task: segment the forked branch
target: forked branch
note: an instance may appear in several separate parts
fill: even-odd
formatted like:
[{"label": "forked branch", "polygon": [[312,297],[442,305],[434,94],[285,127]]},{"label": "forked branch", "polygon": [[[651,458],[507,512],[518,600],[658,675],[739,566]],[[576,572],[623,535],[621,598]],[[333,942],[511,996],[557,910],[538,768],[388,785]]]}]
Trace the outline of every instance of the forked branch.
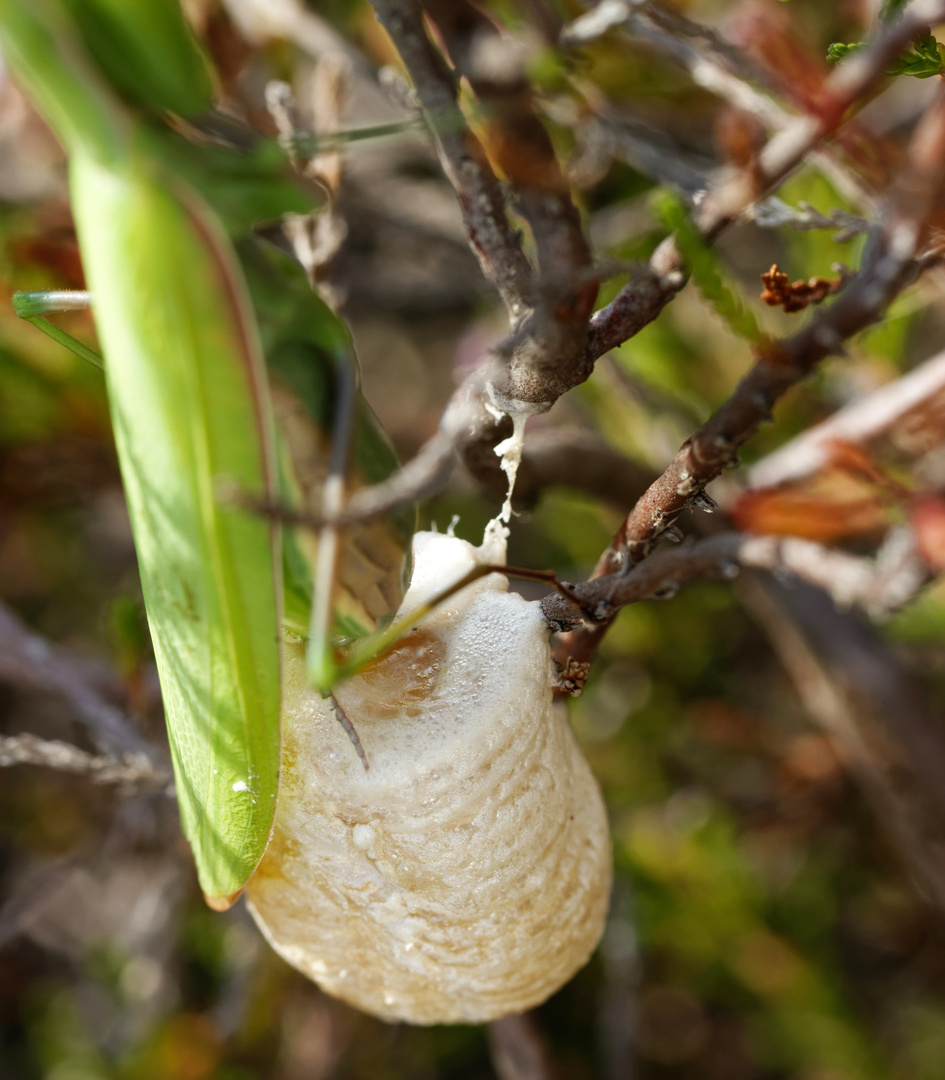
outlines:
[{"label": "forked branch", "polygon": [[859,273],[850,281],[841,296],[828,307],[819,310],[803,329],[788,338],[766,347],[729,400],[682,446],[668,469],[654,482],[627,517],[612,544],[600,559],[594,576],[612,573],[647,558],[656,540],[700,492],[727,467],[737,462],[737,451],[770,415],[774,406],[786,391],[808,376],[819,361],[841,350],[845,340],[877,320],[890,302],[917,274],[916,260],[926,239],[924,222],[945,174],[945,97],[940,95],[914,134],[909,154],[908,179],[895,193],[886,228],[874,238]]}]

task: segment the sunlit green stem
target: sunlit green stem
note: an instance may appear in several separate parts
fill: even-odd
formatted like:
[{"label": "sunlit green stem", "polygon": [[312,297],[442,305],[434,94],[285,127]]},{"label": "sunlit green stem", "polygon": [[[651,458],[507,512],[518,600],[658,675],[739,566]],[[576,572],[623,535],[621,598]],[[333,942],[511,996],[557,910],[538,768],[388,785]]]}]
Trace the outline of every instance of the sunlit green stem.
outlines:
[{"label": "sunlit green stem", "polygon": [[425,121],[419,117],[383,124],[372,125],[342,131],[319,133],[303,133],[295,135],[291,140],[292,145],[298,152],[313,156],[343,149],[347,144],[405,133],[415,130],[422,130],[425,126]]}]

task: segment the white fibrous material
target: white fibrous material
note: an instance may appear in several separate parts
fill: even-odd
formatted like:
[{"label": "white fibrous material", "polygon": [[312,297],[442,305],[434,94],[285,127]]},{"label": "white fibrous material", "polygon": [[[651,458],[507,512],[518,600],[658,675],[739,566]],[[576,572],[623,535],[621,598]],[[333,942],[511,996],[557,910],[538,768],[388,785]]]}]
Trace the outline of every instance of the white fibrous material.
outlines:
[{"label": "white fibrous material", "polygon": [[[446,601],[387,656],[336,689],[337,699],[359,734],[370,767],[367,772],[327,703],[308,685],[303,646],[287,645],[281,785],[272,842],[247,890],[253,914],[274,949],[328,992],[384,1019],[422,1024],[485,1021],[540,1004],[587,961],[603,930],[610,883],[611,845],[600,791],[571,734],[564,707],[552,701],[553,676],[547,629],[537,605],[508,592],[506,578],[494,573]],[[401,610],[408,611],[477,564],[505,555],[501,525],[480,549],[452,537],[423,532],[414,538],[414,577]]]}]

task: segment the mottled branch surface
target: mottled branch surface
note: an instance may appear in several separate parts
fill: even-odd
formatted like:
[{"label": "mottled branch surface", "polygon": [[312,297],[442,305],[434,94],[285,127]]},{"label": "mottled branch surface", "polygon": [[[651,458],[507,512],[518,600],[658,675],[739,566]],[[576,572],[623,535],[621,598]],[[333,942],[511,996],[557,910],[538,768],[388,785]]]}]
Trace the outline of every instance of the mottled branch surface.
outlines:
[{"label": "mottled branch surface", "polygon": [[[511,316],[510,336],[494,358],[453,397],[440,426],[472,472],[491,488],[502,474],[492,448],[512,432],[507,415],[544,412],[564,393],[587,378],[592,368],[584,347],[598,285],[591,254],[569,187],[549,138],[533,107],[531,91],[516,52],[474,6],[462,2],[421,4],[411,0],[383,0],[374,7],[397,46],[436,137],[443,169],[455,189],[471,244],[487,277],[495,283]],[[531,231],[536,261],[534,269],[524,255],[520,236],[510,223],[490,158],[502,167],[516,211]],[[483,114],[488,151],[470,129],[458,107],[457,84],[462,76],[472,86]],[[429,454],[428,490],[442,474],[440,455]],[[445,53],[436,47],[424,23],[424,12],[444,46]],[[415,492],[420,469],[414,469],[409,490]]]}]

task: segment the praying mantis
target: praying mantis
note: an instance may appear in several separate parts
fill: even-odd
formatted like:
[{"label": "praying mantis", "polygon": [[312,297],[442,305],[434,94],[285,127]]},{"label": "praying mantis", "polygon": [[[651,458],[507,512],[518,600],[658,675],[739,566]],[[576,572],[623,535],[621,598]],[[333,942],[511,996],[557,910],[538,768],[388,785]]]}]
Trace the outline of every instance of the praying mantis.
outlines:
[{"label": "praying mantis", "polygon": [[[165,710],[183,831],[192,848],[201,887],[211,907],[226,909],[251,877],[270,840],[279,780],[282,643],[285,632],[307,639],[308,680],[327,700],[368,768],[355,730],[337,703],[332,688],[388,649],[435,605],[499,567],[482,563],[409,612],[385,622],[403,595],[412,522],[410,513],[363,524],[341,536],[332,519],[342,509],[345,482],[377,482],[397,468],[393,451],[357,390],[352,342],[345,326],[312,292],[300,266],[251,235],[255,220],[308,209],[306,199],[286,178],[287,162],[276,147],[264,147],[252,157],[193,145],[155,121],[158,110],[195,121],[211,104],[208,71],[175,0],[144,0],[133,7],[107,0],[0,0],[0,37],[10,66],[68,149],[71,201],[90,292],[82,294],[17,294],[16,312],[103,370]],[[91,304],[104,359],[45,320],[46,313]],[[309,508],[316,492],[323,524],[318,537],[280,525],[284,508]],[[515,571],[566,592],[549,571]]]},{"label": "praying mantis", "polygon": [[[275,808],[279,763],[280,649],[283,627],[304,633],[311,619],[315,556],[302,537],[240,504],[243,497],[266,504],[294,504],[325,476],[306,477],[293,461],[326,458],[323,433],[341,384],[350,383],[351,343],[343,324],[311,293],[300,269],[246,235],[254,218],[307,209],[305,200],[286,178],[282,155],[269,146],[249,162],[218,149],[203,153],[155,122],[158,111],[193,119],[210,106],[211,75],[175,0],[143,0],[133,6],[99,0],[0,0],[0,38],[8,64],[62,141],[68,153],[70,194],[90,294],[18,295],[17,312],[94,363],[97,355],[43,320],[45,312],[91,303],[103,355],[109,404],[166,713],[182,826],[193,851],[201,887],[211,907],[224,908],[237,896],[266,849]],[[330,590],[316,612],[312,665],[326,694],[335,680],[334,623],[350,638],[366,634],[381,611],[396,607],[406,532],[395,522],[381,525],[365,541],[383,571],[367,588]],[[392,452],[363,404],[352,411],[356,464],[366,479],[377,479],[395,466]],[[239,250],[228,233],[244,236]]]}]

